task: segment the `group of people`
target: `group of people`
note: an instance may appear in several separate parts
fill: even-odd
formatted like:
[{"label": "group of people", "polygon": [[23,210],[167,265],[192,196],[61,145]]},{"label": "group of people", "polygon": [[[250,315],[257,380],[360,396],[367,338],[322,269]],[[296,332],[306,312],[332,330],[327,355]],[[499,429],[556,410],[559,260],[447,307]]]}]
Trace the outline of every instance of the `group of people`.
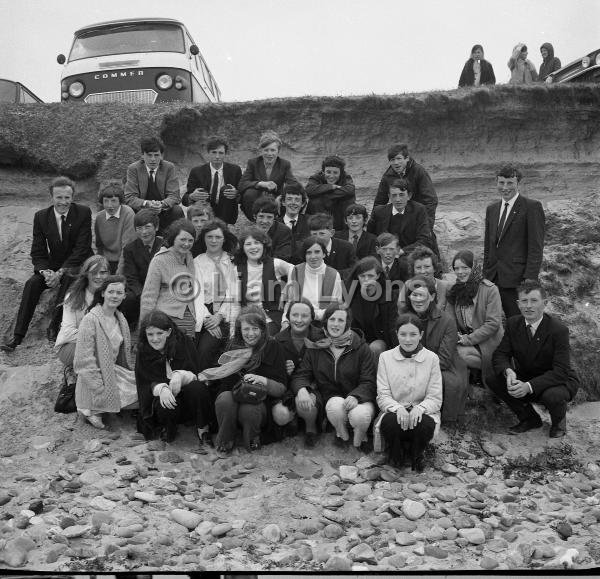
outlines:
[{"label": "group of people", "polygon": [[[53,205],[35,214],[31,255],[35,273],[25,285],[12,339],[1,347],[10,352],[21,344],[42,291],[59,286],[55,318],[61,319],[54,349],[65,367],[65,383],[75,384],[75,407],[93,427],[104,428],[103,415],[138,406],[137,429],[147,437],[174,441],[180,423],[194,423],[201,448],[215,445],[219,453],[231,453],[240,429],[242,443],[249,451],[303,429],[305,445],[313,448],[328,424],[333,430],[335,444],[369,451],[371,432],[375,450],[387,449],[390,462],[399,465],[408,458],[414,470],[423,470],[424,449],[441,424],[450,429],[462,420],[470,382],[488,386],[520,419],[510,432],[524,432],[543,424],[530,402],[541,401],[550,410],[552,438],[566,434],[566,408],[579,384],[569,362],[568,328],[544,311],[548,297],[538,281],[544,242],[544,214],[541,204],[519,194],[520,171],[508,164],[495,175],[500,198],[486,209],[483,265],[467,250],[457,252],[450,263],[457,282],[443,280],[438,246],[433,230],[438,199],[429,173],[410,156],[407,144],[392,145],[388,152],[389,167],[381,178],[371,213],[355,199],[354,185],[341,157],[329,156],[305,187],[294,177],[290,162],[278,156],[282,141],[270,130],[259,139],[260,156],[249,161],[245,172],[224,160],[229,148],[225,138],[210,138],[207,144],[208,163],[191,169],[181,207],[175,167],[162,158],[164,148],[159,138],[142,139],[142,159],[129,166],[124,187],[111,182],[101,188],[98,199],[103,206],[94,223],[96,254],[92,250],[91,209],[73,202],[74,184],[66,177],[57,177],[49,187]],[[239,206],[251,222],[234,235]],[[138,331],[137,347],[131,348],[131,328]]]},{"label": "group of people", "polygon": [[[538,73],[534,64],[528,57],[528,47],[523,43],[519,43],[514,47],[507,64],[511,74],[509,84],[528,84],[536,82],[544,82],[550,74],[560,69],[562,65],[560,59],[554,55],[554,49],[552,43],[543,43],[540,48],[542,60]],[[484,58],[484,51],[482,45],[477,44],[472,47],[470,56],[464,66],[459,79],[458,87],[489,85],[497,84],[492,64]]]}]

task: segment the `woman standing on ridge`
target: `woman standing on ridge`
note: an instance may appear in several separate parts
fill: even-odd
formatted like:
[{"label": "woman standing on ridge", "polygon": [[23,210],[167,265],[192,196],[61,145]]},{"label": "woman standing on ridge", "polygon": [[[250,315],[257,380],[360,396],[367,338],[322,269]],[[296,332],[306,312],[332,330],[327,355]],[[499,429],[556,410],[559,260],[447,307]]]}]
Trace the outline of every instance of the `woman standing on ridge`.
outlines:
[{"label": "woman standing on ridge", "polygon": [[545,81],[548,76],[553,72],[560,69],[562,65],[560,59],[554,56],[554,49],[552,44],[548,43],[541,44],[540,50],[543,61],[539,70],[539,81]]},{"label": "woman standing on ridge", "polygon": [[458,87],[488,85],[495,85],[496,80],[492,65],[488,61],[484,59],[484,51],[482,45],[476,44],[471,48],[471,55],[465,64],[460,77]]},{"label": "woman standing on ridge", "polygon": [[527,59],[528,54],[528,50],[526,45],[522,43],[518,43],[514,48],[511,56],[507,64],[511,72],[510,84],[530,84],[537,81],[538,77],[536,69],[532,62]]}]

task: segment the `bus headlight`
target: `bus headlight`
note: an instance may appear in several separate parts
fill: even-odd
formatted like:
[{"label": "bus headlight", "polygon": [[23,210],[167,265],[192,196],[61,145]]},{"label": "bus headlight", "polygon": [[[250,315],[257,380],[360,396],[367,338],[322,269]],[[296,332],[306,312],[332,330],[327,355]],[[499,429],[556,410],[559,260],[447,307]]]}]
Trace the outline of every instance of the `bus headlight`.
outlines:
[{"label": "bus headlight", "polygon": [[181,90],[185,89],[187,85],[184,78],[180,76],[176,76],[175,79],[175,87],[177,90]]},{"label": "bus headlight", "polygon": [[74,81],[69,87],[68,91],[71,96],[75,98],[81,97],[83,94],[85,90],[83,83],[79,81]]},{"label": "bus headlight", "polygon": [[581,65],[583,68],[587,68],[590,64],[590,58],[587,56],[582,58]]},{"label": "bus headlight", "polygon": [[161,74],[156,80],[156,84],[159,89],[163,90],[167,90],[171,88],[173,84],[173,79],[170,75],[166,74]]},{"label": "bus headlight", "polygon": [[596,65],[600,65],[600,53],[598,53],[595,58],[595,63]]}]

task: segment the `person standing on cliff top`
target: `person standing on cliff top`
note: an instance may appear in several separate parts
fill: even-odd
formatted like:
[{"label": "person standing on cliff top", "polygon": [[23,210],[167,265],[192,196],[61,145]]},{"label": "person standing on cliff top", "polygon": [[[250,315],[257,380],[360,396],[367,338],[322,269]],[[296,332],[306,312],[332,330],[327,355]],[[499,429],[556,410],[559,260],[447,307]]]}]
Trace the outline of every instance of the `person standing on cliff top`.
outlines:
[{"label": "person standing on cliff top", "polygon": [[390,184],[399,177],[404,177],[408,182],[408,191],[412,194],[411,200],[425,206],[431,232],[431,238],[430,245],[436,254],[440,255],[434,230],[436,209],[438,204],[438,197],[428,172],[409,155],[408,145],[404,144],[396,144],[389,147],[387,155],[390,165],[382,176],[374,202],[374,206],[390,204]]},{"label": "person standing on cliff top", "polygon": [[528,54],[528,50],[526,45],[522,43],[518,43],[514,48],[511,56],[507,64],[511,72],[510,84],[529,84],[537,81],[538,77],[536,69],[533,63],[527,59]]},{"label": "person standing on cliff top", "polygon": [[484,51],[482,46],[478,44],[472,47],[471,55],[465,64],[460,77],[458,87],[488,85],[496,85],[496,80],[492,65],[488,61],[484,59]]},{"label": "person standing on cliff top", "polygon": [[522,176],[521,172],[511,164],[502,167],[497,173],[497,189],[502,199],[487,206],[485,221],[483,276],[498,286],[503,308],[507,318],[519,314],[517,287],[525,281],[537,280],[542,263],[545,229],[545,214],[540,202],[521,196],[518,189]]},{"label": "person standing on cliff top", "polygon": [[543,61],[540,67],[539,74],[539,81],[545,81],[548,76],[553,72],[560,69],[562,67],[560,59],[554,56],[554,49],[552,44],[548,43],[541,44],[540,50]]}]

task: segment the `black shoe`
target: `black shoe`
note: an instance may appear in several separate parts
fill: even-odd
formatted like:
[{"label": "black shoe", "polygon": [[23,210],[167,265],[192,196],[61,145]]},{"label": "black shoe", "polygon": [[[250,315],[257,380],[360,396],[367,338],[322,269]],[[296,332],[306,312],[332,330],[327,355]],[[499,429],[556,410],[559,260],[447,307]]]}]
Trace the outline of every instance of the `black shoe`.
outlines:
[{"label": "black shoe", "polygon": [[6,343],[0,346],[0,350],[7,352],[11,352],[15,350],[15,348],[21,344],[22,340],[22,338],[18,336],[14,336],[13,339]]},{"label": "black shoe", "polygon": [[566,418],[564,418],[555,424],[552,424],[550,428],[549,435],[550,438],[560,438],[566,435]]},{"label": "black shoe", "polygon": [[57,336],[57,332],[55,328],[51,326],[49,326],[46,331],[46,335],[49,342],[54,343],[56,340]]},{"label": "black shoe", "polygon": [[160,439],[167,443],[170,443],[174,441],[177,435],[177,428],[174,426],[170,426],[162,429],[160,436]]},{"label": "black shoe", "polygon": [[199,446],[204,449],[213,448],[214,446],[211,436],[209,432],[205,431],[199,437]]},{"label": "black shoe", "polygon": [[258,437],[251,440],[247,448],[248,451],[251,452],[260,450],[261,446],[260,438]]},{"label": "black shoe", "polygon": [[411,470],[418,472],[416,473],[421,473],[424,471],[425,465],[425,459],[423,455],[418,455],[414,460],[411,465]]},{"label": "black shoe", "polygon": [[305,448],[314,448],[316,444],[317,440],[317,434],[313,432],[306,432],[304,438],[304,444]]},{"label": "black shoe", "polygon": [[540,428],[543,424],[541,419],[538,414],[536,417],[529,418],[521,421],[517,424],[509,428],[509,434],[518,434],[526,432],[533,429]]},{"label": "black shoe", "polygon": [[364,440],[360,445],[361,446],[357,447],[359,451],[363,452],[365,454],[369,454],[374,450],[372,442],[368,440]]},{"label": "black shoe", "polygon": [[348,446],[349,440],[344,440],[336,435],[334,438],[334,446],[338,447],[339,448],[345,448]]}]

